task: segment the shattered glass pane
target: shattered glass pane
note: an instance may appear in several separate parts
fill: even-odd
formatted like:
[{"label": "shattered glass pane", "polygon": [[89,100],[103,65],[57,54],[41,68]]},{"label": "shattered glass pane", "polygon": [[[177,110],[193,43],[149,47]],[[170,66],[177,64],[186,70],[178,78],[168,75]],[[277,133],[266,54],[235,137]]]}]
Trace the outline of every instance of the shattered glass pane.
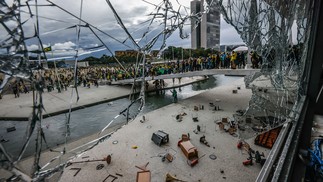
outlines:
[{"label": "shattered glass pane", "polygon": [[[73,117],[72,110],[72,103],[81,99],[78,90],[78,77],[80,73],[77,69],[77,62],[82,56],[104,50],[113,55],[111,44],[118,45],[118,49],[132,49],[137,51],[138,55],[135,67],[135,72],[141,72],[140,76],[145,75],[146,61],[146,55],[150,54],[153,48],[161,51],[166,48],[167,40],[173,33],[178,32],[180,38],[188,38],[190,28],[189,24],[191,20],[201,21],[203,12],[196,14],[189,14],[188,8],[180,4],[178,0],[174,1],[164,0],[157,3],[143,0],[152,8],[142,10],[141,19],[136,23],[130,22],[126,14],[118,14],[120,6],[115,2],[105,1],[105,6],[96,8],[103,8],[107,13],[108,17],[103,24],[95,20],[103,17],[90,18],[86,16],[94,13],[87,9],[92,2],[80,0],[79,7],[69,6],[69,2],[63,1],[39,0],[30,0],[23,2],[16,0],[0,1],[0,71],[4,76],[0,89],[0,94],[9,87],[9,83],[23,82],[30,85],[33,91],[31,114],[26,129],[26,134],[20,152],[15,155],[10,155],[0,142],[1,170],[5,170],[9,175],[11,179],[21,179],[25,181],[42,181],[53,176],[64,169],[68,161],[80,155],[103,141],[109,137],[115,122],[122,122],[126,123],[135,117],[143,109],[145,102],[145,79],[142,78],[140,94],[134,95],[125,108],[102,128],[98,135],[94,136],[92,141],[74,146],[74,148],[67,148],[67,143],[71,138],[71,132],[73,132],[73,125],[71,121]],[[46,107],[43,103],[43,93],[46,86],[46,69],[42,66],[42,62],[52,61],[71,58],[75,60],[72,87],[70,99],[67,103],[69,110],[65,117],[59,119],[65,122],[62,145],[54,150],[49,147],[46,138],[46,120],[42,117],[46,112]],[[55,55],[49,53],[53,47],[48,42],[55,40],[62,31],[70,37],[66,44],[59,46],[65,46],[68,53],[56,51]],[[26,160],[32,160],[33,166],[23,167],[32,171],[22,171],[20,162],[31,147],[34,151],[32,157]],[[129,75],[122,62],[113,56],[123,71]],[[62,89],[59,77],[55,76],[57,89]],[[50,149],[50,156],[42,156],[42,150]],[[204,2],[206,13],[213,2]],[[96,44],[88,46],[89,40],[95,40]],[[118,28],[120,31],[110,31],[111,27]],[[30,61],[31,57],[36,61]],[[129,27],[130,23],[135,25]],[[59,55],[70,55],[63,57]]]},{"label": "shattered glass pane", "polygon": [[[239,125],[241,138],[249,138],[257,133],[280,126],[289,119],[295,120],[294,109],[304,94],[304,72],[310,28],[312,2],[303,0],[291,0],[287,1],[279,0],[204,0],[204,12],[193,14],[178,1],[163,0],[159,2],[143,0],[152,8],[143,10],[139,9],[134,11],[141,11],[144,18],[135,23],[127,18],[131,15],[117,13],[122,6],[108,0],[103,8],[107,13],[104,23],[94,21],[103,17],[88,18],[88,14],[96,14],[86,9],[93,2],[80,0],[79,7],[71,7],[67,1],[35,0],[30,0],[23,2],[16,0],[0,1],[0,71],[4,76],[0,89],[0,95],[11,80],[21,80],[30,84],[33,89],[33,103],[24,141],[19,154],[14,156],[8,153],[0,142],[0,168],[10,173],[12,179],[19,178],[25,181],[42,181],[62,171],[69,160],[79,156],[99,143],[109,138],[113,123],[118,121],[126,123],[132,119],[143,109],[145,102],[145,79],[142,79],[140,94],[134,96],[120,112],[101,129],[100,133],[87,143],[77,144],[72,148],[67,148],[66,143],[70,140],[73,129],[71,118],[73,118],[72,103],[82,98],[77,89],[78,75],[77,62],[82,56],[104,50],[113,55],[111,44],[118,45],[118,49],[133,49],[139,52],[135,66],[135,72],[140,72],[141,76],[145,75],[146,61],[146,55],[151,53],[152,49],[165,50],[169,37],[178,32],[180,38],[188,38],[191,20],[196,25],[201,21],[204,13],[209,11],[212,6],[218,6],[226,22],[233,25],[243,40],[250,47],[250,61],[253,67],[261,67],[261,72],[245,78],[246,86],[251,89],[253,94],[247,109],[234,116]],[[50,47],[49,40],[55,40],[61,31],[70,36],[66,45],[69,51],[69,57],[75,59],[73,88],[71,92],[70,100],[66,102],[69,107],[69,112],[65,118],[59,118],[65,122],[63,145],[51,153],[48,161],[41,160],[41,151],[48,148],[46,138],[43,115],[46,111],[42,96],[45,86],[44,74],[45,70],[42,66],[42,61],[53,61],[68,58],[59,56],[64,55],[63,51],[53,56],[44,49]],[[28,167],[32,171],[22,171],[20,163],[27,149],[32,147],[35,155],[31,158],[33,165]],[[121,61],[113,57],[118,62],[120,69],[128,73]],[[96,45],[89,45],[89,40],[95,40]],[[111,27],[118,28],[119,31],[110,31]],[[37,58],[34,62],[29,61],[29,57]]]},{"label": "shattered glass pane", "polygon": [[312,2],[301,0],[280,1],[264,0],[229,0],[227,1],[218,1],[215,3],[221,7],[221,12],[226,22],[234,26],[237,31],[250,50],[249,54],[253,67],[261,67],[261,72],[246,77],[245,80],[246,87],[252,89],[253,94],[249,103],[249,107],[242,116],[236,117],[240,124],[240,138],[249,138],[255,134],[280,126],[288,119],[294,120],[293,107],[299,103],[300,99],[304,94],[304,77],[302,77],[306,60],[307,50],[307,46],[310,29],[309,23],[311,20],[311,8]]}]

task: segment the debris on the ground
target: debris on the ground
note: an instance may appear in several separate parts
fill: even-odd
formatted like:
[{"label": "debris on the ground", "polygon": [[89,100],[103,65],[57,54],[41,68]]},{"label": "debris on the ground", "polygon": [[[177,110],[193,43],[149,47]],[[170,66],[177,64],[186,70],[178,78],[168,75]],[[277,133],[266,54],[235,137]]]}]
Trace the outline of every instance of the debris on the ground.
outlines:
[{"label": "debris on the ground", "polygon": [[240,140],[237,145],[238,150],[239,149],[243,149],[247,152],[249,153],[252,149],[251,148],[249,144],[243,140]]},{"label": "debris on the ground", "polygon": [[163,158],[167,159],[168,162],[172,162],[174,158],[173,157],[170,153],[167,153]]},{"label": "debris on the ground", "polygon": [[[103,181],[104,182],[109,179],[109,181],[112,182],[116,180],[117,179],[119,178],[113,175],[109,174]],[[110,178],[112,179],[110,181],[109,177]]]},{"label": "debris on the ground", "polygon": [[197,117],[193,117],[192,120],[193,118],[193,122],[198,122],[199,121]]},{"label": "debris on the ground", "polygon": [[198,118],[198,113],[196,112],[192,112],[191,114],[193,122],[198,122],[199,121]]},{"label": "debris on the ground", "polygon": [[[255,162],[261,164],[261,166],[264,165],[264,164],[266,160],[267,159],[265,159],[261,157],[265,157],[263,152],[261,155],[259,151],[254,152],[256,151],[251,150],[248,152],[249,156],[246,161],[243,162],[243,165],[247,166],[248,165],[253,165],[253,159],[255,159]],[[252,154],[256,155],[253,158]]]},{"label": "debris on the ground", "polygon": [[182,112],[178,114],[175,116],[176,121],[181,122],[183,118],[183,116],[188,115],[184,112]]},{"label": "debris on the ground", "polygon": [[0,143],[4,143],[9,142],[9,140],[2,138],[0,141]]},{"label": "debris on the ground", "polygon": [[176,181],[180,182],[184,182],[186,181],[181,180],[176,177],[176,175],[174,175],[174,176],[168,173],[166,174],[166,178],[165,182],[172,182]]},{"label": "debris on the ground", "polygon": [[188,160],[188,164],[193,167],[195,165],[198,163],[198,152],[195,146],[194,147],[185,133],[184,135],[183,133],[182,138],[178,143],[178,145],[181,149],[184,154]]},{"label": "debris on the ground", "polygon": [[145,165],[141,166],[134,166],[137,168],[143,171],[138,171],[137,173],[136,182],[150,182],[151,180],[151,174],[150,170],[147,170],[147,167],[149,163],[148,161]]},{"label": "debris on the ground", "polygon": [[204,125],[199,126],[201,125],[197,125],[197,126],[196,130],[194,130],[192,131],[196,134],[200,133],[198,132],[205,133],[206,131],[206,126]]},{"label": "debris on the ground", "polygon": [[15,126],[11,126],[13,127],[9,127],[5,130],[7,130],[7,132],[12,132],[16,130]]},{"label": "debris on the ground", "polygon": [[199,110],[198,106],[194,106],[194,111],[198,111]]},{"label": "debris on the ground", "polygon": [[266,160],[266,159],[261,158],[261,157],[265,157],[263,151],[260,155],[259,151],[256,151],[255,155],[256,163],[260,163],[261,165],[262,166],[263,166]]},{"label": "debris on the ground", "polygon": [[123,175],[119,173],[114,173],[118,176],[123,177]]},{"label": "debris on the ground", "polygon": [[96,170],[100,170],[104,168],[104,164],[100,164],[96,166]]},{"label": "debris on the ground", "polygon": [[224,124],[225,123],[221,122],[216,123],[218,124],[220,129],[223,130],[224,130]]},{"label": "debris on the ground", "polygon": [[111,143],[114,144],[118,144],[118,142],[119,141],[115,140]]},{"label": "debris on the ground", "polygon": [[200,142],[204,144],[209,147],[210,147],[209,143],[207,142],[204,135],[201,137],[200,138]]},{"label": "debris on the ground", "polygon": [[237,94],[239,92],[236,90],[232,90],[232,91],[233,94]]},{"label": "debris on the ground", "polygon": [[80,172],[81,168],[70,168],[70,170],[76,170],[75,174],[73,175],[74,177]]},{"label": "debris on the ground", "polygon": [[130,148],[135,149],[139,148],[138,147],[137,145],[134,145]]},{"label": "debris on the ground", "polygon": [[218,106],[214,106],[214,111],[220,111],[220,107]]},{"label": "debris on the ground", "polygon": [[179,113],[178,115],[176,115],[175,119],[176,117],[176,121],[181,122],[183,118]]},{"label": "debris on the ground", "polygon": [[214,154],[213,154],[209,155],[209,157],[210,159],[215,160],[217,159],[217,156]]},{"label": "debris on the ground", "polygon": [[102,158],[104,159],[99,159],[89,160],[83,161],[69,162],[68,161],[67,166],[69,166],[76,163],[82,163],[93,162],[104,161],[108,164],[112,163],[111,162],[111,155],[107,155],[109,156]]},{"label": "debris on the ground", "polygon": [[248,166],[249,165],[253,165],[253,161],[252,156],[250,151],[249,153],[249,158],[248,156],[247,160],[243,161],[243,165]]},{"label": "debris on the ground", "polygon": [[159,130],[157,132],[153,133],[151,140],[156,144],[156,145],[161,146],[161,145],[169,142],[169,138],[168,134],[163,131]]},{"label": "debris on the ground", "polygon": [[142,123],[144,123],[146,121],[146,117],[143,115],[141,120],[139,121]]}]

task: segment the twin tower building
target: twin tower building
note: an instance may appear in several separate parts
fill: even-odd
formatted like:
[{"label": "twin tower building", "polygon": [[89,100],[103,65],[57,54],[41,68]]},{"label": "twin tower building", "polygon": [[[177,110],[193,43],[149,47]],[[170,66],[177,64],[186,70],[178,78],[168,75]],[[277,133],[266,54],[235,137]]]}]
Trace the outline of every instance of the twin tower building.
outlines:
[{"label": "twin tower building", "polygon": [[[209,49],[220,50],[220,16],[221,16],[220,12],[214,3],[209,9],[208,13],[203,15],[202,17],[202,21],[200,21],[196,25],[196,20],[195,22],[192,18],[191,27],[191,48],[193,49],[202,48]],[[191,13],[194,14],[205,11],[204,6],[204,1],[206,0],[195,0],[191,1]]]}]

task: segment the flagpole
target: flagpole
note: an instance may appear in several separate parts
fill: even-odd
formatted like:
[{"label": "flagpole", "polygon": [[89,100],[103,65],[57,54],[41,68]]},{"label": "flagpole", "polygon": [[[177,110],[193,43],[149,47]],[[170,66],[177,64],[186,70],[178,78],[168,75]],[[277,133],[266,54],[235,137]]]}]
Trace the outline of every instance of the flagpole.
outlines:
[{"label": "flagpole", "polygon": [[[56,64],[56,60],[54,59],[54,67],[56,78],[58,82],[58,88],[59,86],[58,91],[61,87],[60,82],[60,79],[58,75]],[[53,49],[52,51],[51,45],[49,45],[51,52],[51,57],[54,58],[53,54]],[[54,85],[53,86],[54,88]]]}]

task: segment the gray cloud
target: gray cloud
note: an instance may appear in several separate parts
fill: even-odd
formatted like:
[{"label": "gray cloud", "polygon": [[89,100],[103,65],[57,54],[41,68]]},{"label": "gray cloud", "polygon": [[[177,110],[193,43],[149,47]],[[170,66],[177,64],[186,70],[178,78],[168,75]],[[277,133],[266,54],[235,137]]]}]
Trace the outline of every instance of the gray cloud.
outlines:
[{"label": "gray cloud", "polygon": [[[58,50],[70,54],[71,50],[76,47],[76,28],[67,28],[79,24],[77,19],[56,7],[51,6],[49,7],[38,7],[39,13],[40,34],[43,45],[53,45],[58,55]],[[105,0],[92,0],[90,1],[84,1],[82,15],[82,19],[122,42],[128,37],[118,24],[111,10]],[[148,23],[141,24],[150,18],[148,14],[155,11],[155,7],[140,0],[131,1],[121,0],[111,0],[111,2],[124,23],[136,40],[140,39],[147,28]],[[221,44],[241,43],[242,41],[237,34],[232,26],[225,23],[222,18],[221,23]],[[80,44],[80,48],[92,47],[89,45],[103,45],[88,28],[81,27]],[[129,40],[124,43],[129,47],[121,44],[96,30],[94,31],[112,51],[119,49],[129,49],[134,47]],[[57,0],[53,2],[78,17],[80,13],[80,1],[75,1]],[[24,12],[23,20],[29,20],[23,25],[26,38],[35,35],[34,27],[36,22],[36,16],[31,17]],[[172,35],[167,42],[168,45],[180,46],[190,48],[190,38],[184,40],[180,38],[177,30]],[[155,30],[148,34],[148,38],[141,42],[141,45],[148,41],[164,28],[160,25],[162,20],[154,23],[150,30]],[[34,38],[27,41],[28,48],[36,48],[38,44],[38,40]],[[191,1],[185,0],[178,0],[183,5],[189,7]],[[190,34],[190,26],[186,25],[184,29],[186,33]],[[38,0],[39,4],[49,4],[46,0]],[[175,10],[179,7],[175,0],[172,3]],[[31,6],[32,13],[35,15],[35,6]],[[29,8],[25,7],[21,9],[27,13]],[[159,48],[161,44],[158,42],[154,48]],[[108,53],[106,50],[101,53]],[[180,12],[185,12],[183,8]],[[151,0],[152,4],[156,2]],[[31,4],[35,3],[31,0]]]}]

